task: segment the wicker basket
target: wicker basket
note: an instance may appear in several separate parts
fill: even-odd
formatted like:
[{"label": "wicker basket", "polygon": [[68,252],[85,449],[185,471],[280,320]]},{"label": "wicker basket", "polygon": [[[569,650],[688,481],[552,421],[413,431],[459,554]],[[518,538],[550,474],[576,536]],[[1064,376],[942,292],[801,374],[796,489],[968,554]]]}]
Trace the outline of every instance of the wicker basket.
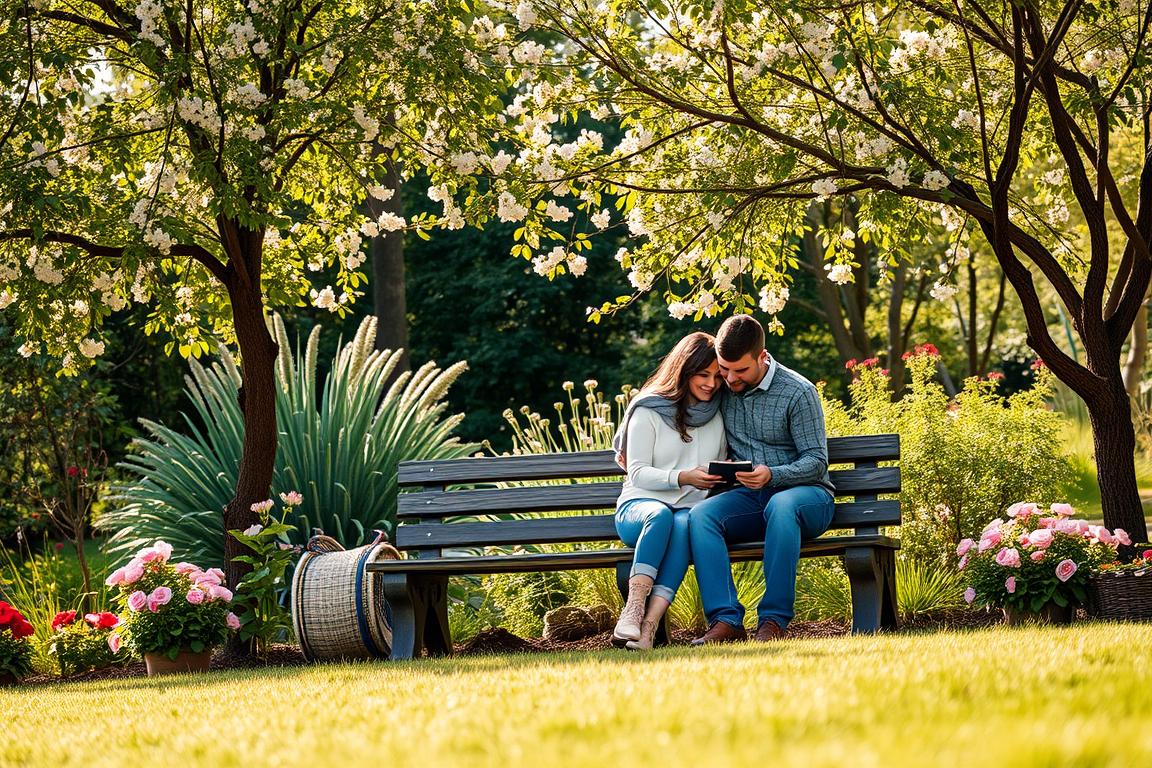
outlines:
[{"label": "wicker basket", "polygon": [[304,655],[309,661],[343,659],[386,658],[391,654],[391,614],[378,579],[370,576],[365,570],[367,563],[389,559],[401,559],[398,552],[381,533],[375,543],[347,551],[332,537],[317,535],[310,540],[293,576],[291,602],[294,629]]},{"label": "wicker basket", "polygon": [[1120,571],[1112,573],[1093,574],[1089,580],[1087,611],[1090,616],[1111,620],[1125,620],[1152,621],[1152,569],[1145,571]]}]

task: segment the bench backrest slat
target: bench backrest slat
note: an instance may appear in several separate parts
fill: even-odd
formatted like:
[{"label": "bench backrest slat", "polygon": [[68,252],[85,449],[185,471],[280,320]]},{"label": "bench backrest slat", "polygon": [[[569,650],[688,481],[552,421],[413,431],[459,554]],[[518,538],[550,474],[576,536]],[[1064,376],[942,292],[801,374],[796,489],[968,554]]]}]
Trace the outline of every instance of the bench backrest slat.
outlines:
[{"label": "bench backrest slat", "polygon": [[[621,481],[611,482],[476,489],[442,492],[438,491],[401,494],[398,499],[398,514],[401,519],[428,518],[473,514],[572,511],[614,508],[621,489]],[[896,493],[900,487],[900,471],[898,467],[834,470],[829,473],[838,497]]]},{"label": "bench backrest slat", "polygon": [[[616,465],[611,450],[574,453],[486,457],[447,460],[402,462],[397,470],[399,486],[465,484],[504,481],[599,477],[614,477],[622,474],[622,470]],[[867,461],[873,462],[899,459],[899,437],[893,434],[834,437],[828,440],[830,463],[834,465]]]},{"label": "bench backrest slat", "polygon": [[[396,545],[402,549],[435,550],[443,548],[573,542],[618,541],[613,514],[594,514],[588,515],[454,523],[442,525],[401,525],[396,532]],[[843,502],[837,504],[831,528],[836,529],[895,525],[900,523],[900,503],[892,499],[868,502]]]}]

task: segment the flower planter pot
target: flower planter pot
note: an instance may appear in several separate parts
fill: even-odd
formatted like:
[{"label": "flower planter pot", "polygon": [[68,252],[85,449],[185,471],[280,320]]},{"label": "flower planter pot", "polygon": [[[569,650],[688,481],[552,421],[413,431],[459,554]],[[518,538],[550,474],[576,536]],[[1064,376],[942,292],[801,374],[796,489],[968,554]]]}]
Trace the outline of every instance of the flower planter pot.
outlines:
[{"label": "flower planter pot", "polygon": [[1075,610],[1072,605],[1061,607],[1053,603],[1048,603],[1038,611],[1030,611],[1012,607],[1004,607],[1003,611],[1006,625],[1016,625],[1032,623],[1053,624],[1070,624]]},{"label": "flower planter pot", "polygon": [[207,649],[198,653],[186,649],[180,651],[174,659],[170,659],[167,655],[160,653],[144,653],[144,658],[148,675],[153,676],[178,673],[184,673],[203,672],[209,669],[212,656],[212,649]]}]

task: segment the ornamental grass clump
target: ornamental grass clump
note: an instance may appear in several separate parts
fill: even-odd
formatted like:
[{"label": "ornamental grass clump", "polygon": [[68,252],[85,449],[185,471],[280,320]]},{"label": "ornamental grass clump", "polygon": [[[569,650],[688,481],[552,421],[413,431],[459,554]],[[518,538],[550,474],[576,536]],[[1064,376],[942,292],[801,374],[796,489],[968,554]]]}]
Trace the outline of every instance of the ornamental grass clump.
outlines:
[{"label": "ornamental grass clump", "polygon": [[5,601],[0,601],[0,678],[7,676],[17,679],[27,676],[32,670],[33,649],[30,639],[34,634],[34,628],[25,618],[21,612]]},{"label": "ornamental grass clump", "polygon": [[172,546],[158,539],[153,546],[142,549],[129,563],[113,572],[106,581],[107,586],[119,588],[115,599],[123,608],[121,625],[109,642],[112,650],[119,650],[122,639],[131,651],[141,654],[158,654],[173,660],[183,651],[200,653],[223,644],[231,631],[240,628],[239,618],[229,609],[233,594],[224,584],[224,574],[220,569],[212,568],[206,571],[188,562],[171,563]]},{"label": "ornamental grass clump", "polygon": [[90,613],[80,616],[76,610],[58,612],[51,624],[53,633],[48,643],[48,654],[58,665],[61,677],[124,663],[130,658],[127,649],[122,647],[114,632],[121,624],[118,616],[109,612]]},{"label": "ornamental grass clump", "polygon": [[1062,608],[1085,603],[1089,575],[1093,569],[1116,560],[1116,548],[1120,545],[1131,545],[1131,541],[1123,529],[1110,530],[1072,517],[1074,510],[1069,504],[1051,504],[1049,517],[1042,515],[1038,506],[1032,503],[1016,503],[1007,510],[1008,520],[996,519],[985,528],[978,541],[963,539],[957,548],[958,568],[966,575],[969,586],[964,594],[966,602],[1033,613],[1038,613],[1050,603]]}]

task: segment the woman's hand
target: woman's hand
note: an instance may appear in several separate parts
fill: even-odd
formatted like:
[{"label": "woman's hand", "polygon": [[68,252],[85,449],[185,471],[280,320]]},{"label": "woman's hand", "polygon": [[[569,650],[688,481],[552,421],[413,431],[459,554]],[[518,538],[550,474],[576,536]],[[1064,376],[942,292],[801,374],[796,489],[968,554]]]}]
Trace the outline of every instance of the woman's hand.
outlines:
[{"label": "woman's hand", "polygon": [[713,475],[709,474],[706,466],[699,466],[689,470],[684,470],[679,473],[678,482],[679,486],[691,486],[702,490],[706,490],[710,489],[721,482],[723,478],[717,475]]}]

